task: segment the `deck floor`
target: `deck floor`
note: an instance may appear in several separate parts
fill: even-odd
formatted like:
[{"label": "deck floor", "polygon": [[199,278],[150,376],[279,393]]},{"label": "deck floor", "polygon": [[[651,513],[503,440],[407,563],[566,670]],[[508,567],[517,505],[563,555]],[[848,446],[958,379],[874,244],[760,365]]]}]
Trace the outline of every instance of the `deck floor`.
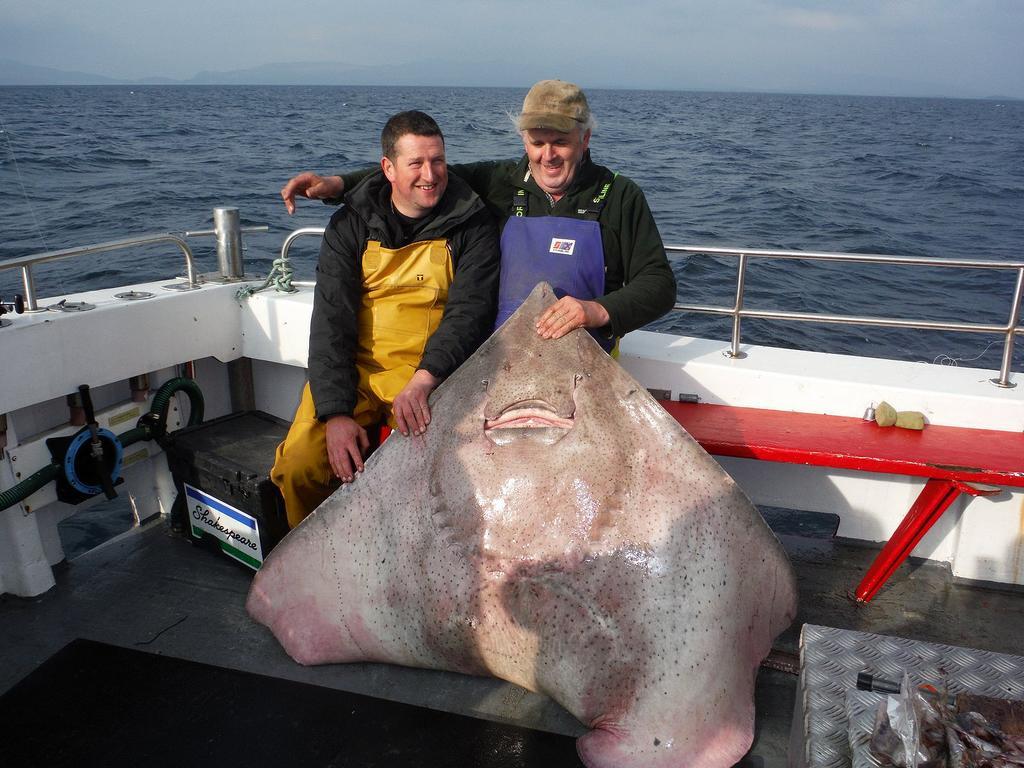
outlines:
[{"label": "deck floor", "polygon": [[[26,599],[0,595],[0,694],[8,689],[71,640],[81,638],[404,702],[576,736],[585,730],[574,718],[549,699],[498,680],[378,664],[360,664],[301,667],[288,658],[268,631],[252,623],[243,608],[252,572],[225,557],[192,545],[173,533],[159,520],[121,535],[57,569],[58,586],[38,598]],[[1024,625],[1024,593],[955,583],[946,568],[932,563],[905,563],[869,605],[857,606],[849,597],[877,550],[830,539],[781,536],[799,577],[801,608],[796,623],[775,643],[778,649],[796,653],[800,627],[804,622],[1016,654],[1022,653],[1021,629]],[[789,673],[762,669],[757,686],[757,736],[743,766],[785,766],[797,679]]]}]

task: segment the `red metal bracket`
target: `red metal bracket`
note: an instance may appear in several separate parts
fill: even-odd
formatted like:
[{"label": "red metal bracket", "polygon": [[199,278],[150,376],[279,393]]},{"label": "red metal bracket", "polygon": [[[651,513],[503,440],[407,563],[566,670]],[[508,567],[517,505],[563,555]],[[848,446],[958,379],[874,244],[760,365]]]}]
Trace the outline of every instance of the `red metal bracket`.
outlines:
[{"label": "red metal bracket", "polygon": [[905,560],[927,532],[962,492],[974,496],[986,496],[1000,492],[998,488],[980,489],[955,479],[932,479],[928,480],[910,509],[870,567],[855,591],[855,597],[858,603],[869,602],[892,574]]}]

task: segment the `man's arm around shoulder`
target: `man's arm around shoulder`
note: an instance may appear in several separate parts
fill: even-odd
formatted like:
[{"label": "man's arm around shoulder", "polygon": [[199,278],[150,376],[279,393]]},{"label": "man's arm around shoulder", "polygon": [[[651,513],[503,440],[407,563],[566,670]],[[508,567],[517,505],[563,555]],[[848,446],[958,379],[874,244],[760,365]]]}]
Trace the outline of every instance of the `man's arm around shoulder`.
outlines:
[{"label": "man's arm around shoulder", "polygon": [[289,214],[295,214],[295,197],[300,196],[310,199],[331,200],[340,199],[345,188],[341,176],[321,176],[315,173],[307,171],[299,174],[289,180],[282,189],[280,193]]}]

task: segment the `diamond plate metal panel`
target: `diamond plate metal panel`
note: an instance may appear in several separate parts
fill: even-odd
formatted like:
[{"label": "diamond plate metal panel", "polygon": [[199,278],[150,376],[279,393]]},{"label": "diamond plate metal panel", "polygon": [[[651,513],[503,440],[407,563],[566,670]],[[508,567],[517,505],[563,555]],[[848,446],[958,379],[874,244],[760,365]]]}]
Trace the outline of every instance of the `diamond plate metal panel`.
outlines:
[{"label": "diamond plate metal panel", "polygon": [[1024,657],[806,624],[802,630],[800,644],[801,665],[792,746],[802,745],[802,752],[790,755],[790,765],[818,768],[874,768],[878,765],[866,747],[873,725],[875,708],[884,695],[856,691],[856,675],[863,671],[894,681],[900,681],[905,670],[915,683],[946,684],[950,693],[968,692],[1004,698],[1024,700]]},{"label": "diamond plate metal panel", "polygon": [[883,764],[871,753],[870,744],[879,705],[886,698],[884,694],[854,690],[846,692],[846,713],[848,725],[848,744],[850,749],[852,765],[864,768],[879,768]]}]

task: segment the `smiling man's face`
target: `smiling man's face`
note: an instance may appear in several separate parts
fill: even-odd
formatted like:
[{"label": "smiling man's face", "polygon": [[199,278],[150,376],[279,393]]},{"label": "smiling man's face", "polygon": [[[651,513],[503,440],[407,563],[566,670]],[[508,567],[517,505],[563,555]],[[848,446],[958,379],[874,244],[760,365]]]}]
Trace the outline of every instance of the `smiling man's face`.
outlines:
[{"label": "smiling man's face", "polygon": [[522,132],[524,147],[529,160],[532,175],[541,189],[556,199],[560,198],[570,186],[580,162],[589,145],[590,131],[581,132],[575,129],[566,133],[549,129],[529,129]]},{"label": "smiling man's face", "polygon": [[382,158],[382,168],[392,187],[392,202],[397,210],[404,215],[414,218],[421,218],[434,208],[440,200],[447,186],[447,169],[444,142],[441,136],[421,136],[409,133],[402,136],[395,144],[395,160],[386,157]]}]

